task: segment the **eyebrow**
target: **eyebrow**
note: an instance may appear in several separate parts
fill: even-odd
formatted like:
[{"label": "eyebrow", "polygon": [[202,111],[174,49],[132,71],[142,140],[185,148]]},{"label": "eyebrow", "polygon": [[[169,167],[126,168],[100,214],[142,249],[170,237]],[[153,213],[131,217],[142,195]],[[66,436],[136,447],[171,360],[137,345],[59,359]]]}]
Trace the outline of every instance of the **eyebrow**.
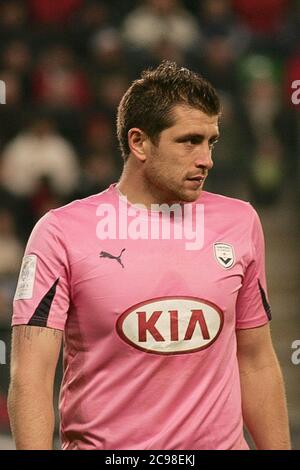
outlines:
[{"label": "eyebrow", "polygon": [[[203,134],[195,133],[188,133],[175,138],[176,142],[183,142],[190,139],[195,139],[199,140],[199,141],[204,139],[204,135]],[[219,133],[214,135],[208,140],[211,142],[217,141],[220,135]]]}]

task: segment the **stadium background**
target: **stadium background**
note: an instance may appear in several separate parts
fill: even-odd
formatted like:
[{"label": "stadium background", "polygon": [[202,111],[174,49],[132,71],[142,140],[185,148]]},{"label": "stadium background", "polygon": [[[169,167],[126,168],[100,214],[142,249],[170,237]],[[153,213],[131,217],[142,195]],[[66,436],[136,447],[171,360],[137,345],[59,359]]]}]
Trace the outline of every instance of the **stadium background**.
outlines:
[{"label": "stadium background", "polygon": [[[0,104],[0,340],[6,344],[6,364],[0,364],[0,449],[12,448],[6,406],[9,366],[11,304],[25,242],[35,222],[49,209],[102,190],[121,175],[122,163],[116,140],[115,127],[116,106],[131,80],[136,78],[144,67],[157,65],[165,57],[200,72],[216,86],[222,98],[221,138],[214,155],[215,166],[210,175],[206,189],[251,201],[261,216],[266,236],[269,294],[273,312],[272,328],[275,346],[285,377],[294,448],[300,449],[300,366],[292,363],[292,342],[300,339],[299,247],[300,119],[299,106],[292,102],[292,82],[300,79],[300,1],[284,0],[127,0],[93,1],[75,0],[0,0],[0,79],[6,84],[6,104]],[[57,398],[60,370],[56,390]]]}]

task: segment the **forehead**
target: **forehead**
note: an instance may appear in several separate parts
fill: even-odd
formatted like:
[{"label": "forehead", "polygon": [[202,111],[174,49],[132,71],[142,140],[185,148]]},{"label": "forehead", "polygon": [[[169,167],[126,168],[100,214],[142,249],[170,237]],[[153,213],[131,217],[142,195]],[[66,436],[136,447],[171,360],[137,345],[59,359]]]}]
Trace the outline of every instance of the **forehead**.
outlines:
[{"label": "forehead", "polygon": [[197,131],[208,129],[213,132],[218,130],[219,115],[213,115],[211,116],[198,109],[190,107],[183,105],[177,105],[172,108],[173,123],[169,130],[175,131],[180,130]]}]

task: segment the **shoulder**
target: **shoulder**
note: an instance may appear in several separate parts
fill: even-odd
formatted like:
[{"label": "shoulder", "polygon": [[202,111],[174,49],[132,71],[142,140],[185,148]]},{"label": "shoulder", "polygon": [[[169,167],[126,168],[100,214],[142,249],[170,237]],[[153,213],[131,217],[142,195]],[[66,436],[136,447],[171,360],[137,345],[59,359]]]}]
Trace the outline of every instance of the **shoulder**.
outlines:
[{"label": "shoulder", "polygon": [[97,209],[100,204],[113,204],[115,203],[114,199],[113,184],[105,190],[101,192],[82,199],[78,199],[58,208],[51,210],[48,214],[52,214],[54,218],[61,219],[65,219],[69,217],[78,217],[95,213]]},{"label": "shoulder", "polygon": [[43,231],[68,234],[69,233],[82,233],[83,230],[94,217],[96,218],[97,208],[102,204],[114,204],[114,200],[112,186],[111,186],[102,192],[82,199],[75,200],[65,205],[47,212],[37,223],[33,231],[34,232],[39,232]]},{"label": "shoulder", "polygon": [[257,217],[257,213],[253,206],[252,206],[250,202],[239,199],[205,191],[204,190],[201,196],[196,203],[203,203],[206,211],[215,214],[219,214],[225,218],[231,218],[237,221],[241,219],[249,219],[253,220]]}]

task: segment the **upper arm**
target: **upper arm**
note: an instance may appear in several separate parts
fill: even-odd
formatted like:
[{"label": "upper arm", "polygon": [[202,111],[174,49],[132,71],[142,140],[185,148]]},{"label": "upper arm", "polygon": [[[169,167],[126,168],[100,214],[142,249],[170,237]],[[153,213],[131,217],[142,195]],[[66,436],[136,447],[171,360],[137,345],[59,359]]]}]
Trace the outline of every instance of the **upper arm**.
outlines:
[{"label": "upper arm", "polygon": [[265,258],[264,237],[262,227],[257,213],[251,207],[251,224],[249,221],[248,245],[247,256],[245,253],[245,262],[244,273],[241,286],[238,293],[236,304],[236,329],[250,329],[258,327],[268,322],[271,318],[271,311],[268,299],[265,269]]},{"label": "upper arm", "polygon": [[51,386],[53,383],[61,346],[63,332],[56,329],[24,325],[13,326],[12,340],[11,361],[11,378],[12,382],[25,383],[29,379],[32,383],[35,381],[43,382]]},{"label": "upper arm", "polygon": [[62,231],[60,222],[54,213],[49,212],[39,221],[33,230],[27,244],[13,303],[13,310],[12,325],[26,325],[63,330],[67,319],[70,303],[70,290],[68,253],[65,245],[66,241]]}]

